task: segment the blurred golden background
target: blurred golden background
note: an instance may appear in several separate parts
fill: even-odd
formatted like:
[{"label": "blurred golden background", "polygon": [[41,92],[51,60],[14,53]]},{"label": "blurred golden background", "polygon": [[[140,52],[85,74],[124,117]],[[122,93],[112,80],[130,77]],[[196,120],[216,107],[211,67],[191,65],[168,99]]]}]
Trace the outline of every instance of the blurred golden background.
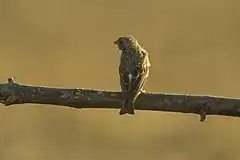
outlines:
[{"label": "blurred golden background", "polygon": [[[135,36],[143,46],[149,51],[152,67],[146,87],[146,91],[157,92],[203,94],[219,96],[240,97],[239,85],[240,81],[239,65],[240,53],[240,31],[239,8],[240,4],[239,0],[158,0],[139,1],[81,0],[0,0],[0,66],[1,72],[0,77],[1,83],[5,83],[9,76],[15,77],[16,81],[23,84],[70,88],[77,87],[113,90],[119,90],[118,72],[119,52],[113,42],[118,36],[130,34]],[[142,160],[148,159],[175,160],[200,160],[204,159],[217,160],[239,160],[240,126],[240,118],[213,116],[207,118],[207,123],[200,123],[198,115],[137,111],[136,116],[118,116],[118,110],[77,110],[68,108],[43,105],[17,105],[6,108],[1,104],[0,111],[0,160],[67,160],[92,160],[96,159],[111,160],[133,159]]]}]

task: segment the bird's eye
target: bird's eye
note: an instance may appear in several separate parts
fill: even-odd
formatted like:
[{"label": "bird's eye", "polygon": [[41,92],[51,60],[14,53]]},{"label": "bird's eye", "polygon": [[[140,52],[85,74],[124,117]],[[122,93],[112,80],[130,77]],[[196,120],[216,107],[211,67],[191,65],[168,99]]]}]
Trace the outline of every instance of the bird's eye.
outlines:
[{"label": "bird's eye", "polygon": [[119,41],[119,44],[124,44],[124,42],[121,38]]}]

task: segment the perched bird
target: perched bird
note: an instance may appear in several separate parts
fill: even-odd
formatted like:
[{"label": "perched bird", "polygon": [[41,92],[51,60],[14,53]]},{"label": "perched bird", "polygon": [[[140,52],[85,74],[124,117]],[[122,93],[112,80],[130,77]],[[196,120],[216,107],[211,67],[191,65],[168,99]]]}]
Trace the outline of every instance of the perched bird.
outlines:
[{"label": "perched bird", "polygon": [[120,84],[123,95],[123,104],[121,109],[119,113],[121,115],[123,115],[127,113],[132,115],[135,114],[134,109],[134,103],[142,91],[143,93],[143,88],[149,74],[150,63],[148,55],[148,52],[142,47],[139,44],[135,37],[131,36],[121,36],[115,41],[113,42],[119,47],[117,48],[121,51],[121,55],[119,68]]}]

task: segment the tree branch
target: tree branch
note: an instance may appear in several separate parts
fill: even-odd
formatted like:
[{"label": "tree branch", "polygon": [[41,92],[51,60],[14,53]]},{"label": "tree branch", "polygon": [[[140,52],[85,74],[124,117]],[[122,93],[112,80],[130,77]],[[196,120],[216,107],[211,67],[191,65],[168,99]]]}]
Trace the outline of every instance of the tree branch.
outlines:
[{"label": "tree branch", "polygon": [[[121,92],[105,91],[100,90],[80,89],[74,89],[52,88],[32,86],[23,85],[16,83],[12,78],[8,78],[8,83],[0,84],[0,102],[7,106],[18,104],[28,103],[39,104],[46,104],[66,106],[75,108],[79,109],[86,108],[101,108],[116,109],[120,109],[122,104],[121,99]],[[240,99],[236,99],[223,97],[206,96],[188,95],[184,94],[146,93],[141,93],[135,104],[135,108],[138,110],[167,111],[170,112],[193,113],[200,114],[200,120],[204,121],[206,115],[220,115],[240,117]]]}]

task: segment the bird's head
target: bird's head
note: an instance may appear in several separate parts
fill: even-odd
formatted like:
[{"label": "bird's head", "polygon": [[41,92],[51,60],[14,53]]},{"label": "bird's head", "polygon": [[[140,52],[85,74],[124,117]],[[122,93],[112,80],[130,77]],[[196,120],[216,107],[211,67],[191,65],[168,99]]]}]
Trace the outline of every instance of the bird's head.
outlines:
[{"label": "bird's head", "polygon": [[138,43],[135,37],[131,36],[123,36],[119,37],[116,41],[115,39],[114,44],[116,44],[120,50],[126,50],[126,49],[138,46]]}]

